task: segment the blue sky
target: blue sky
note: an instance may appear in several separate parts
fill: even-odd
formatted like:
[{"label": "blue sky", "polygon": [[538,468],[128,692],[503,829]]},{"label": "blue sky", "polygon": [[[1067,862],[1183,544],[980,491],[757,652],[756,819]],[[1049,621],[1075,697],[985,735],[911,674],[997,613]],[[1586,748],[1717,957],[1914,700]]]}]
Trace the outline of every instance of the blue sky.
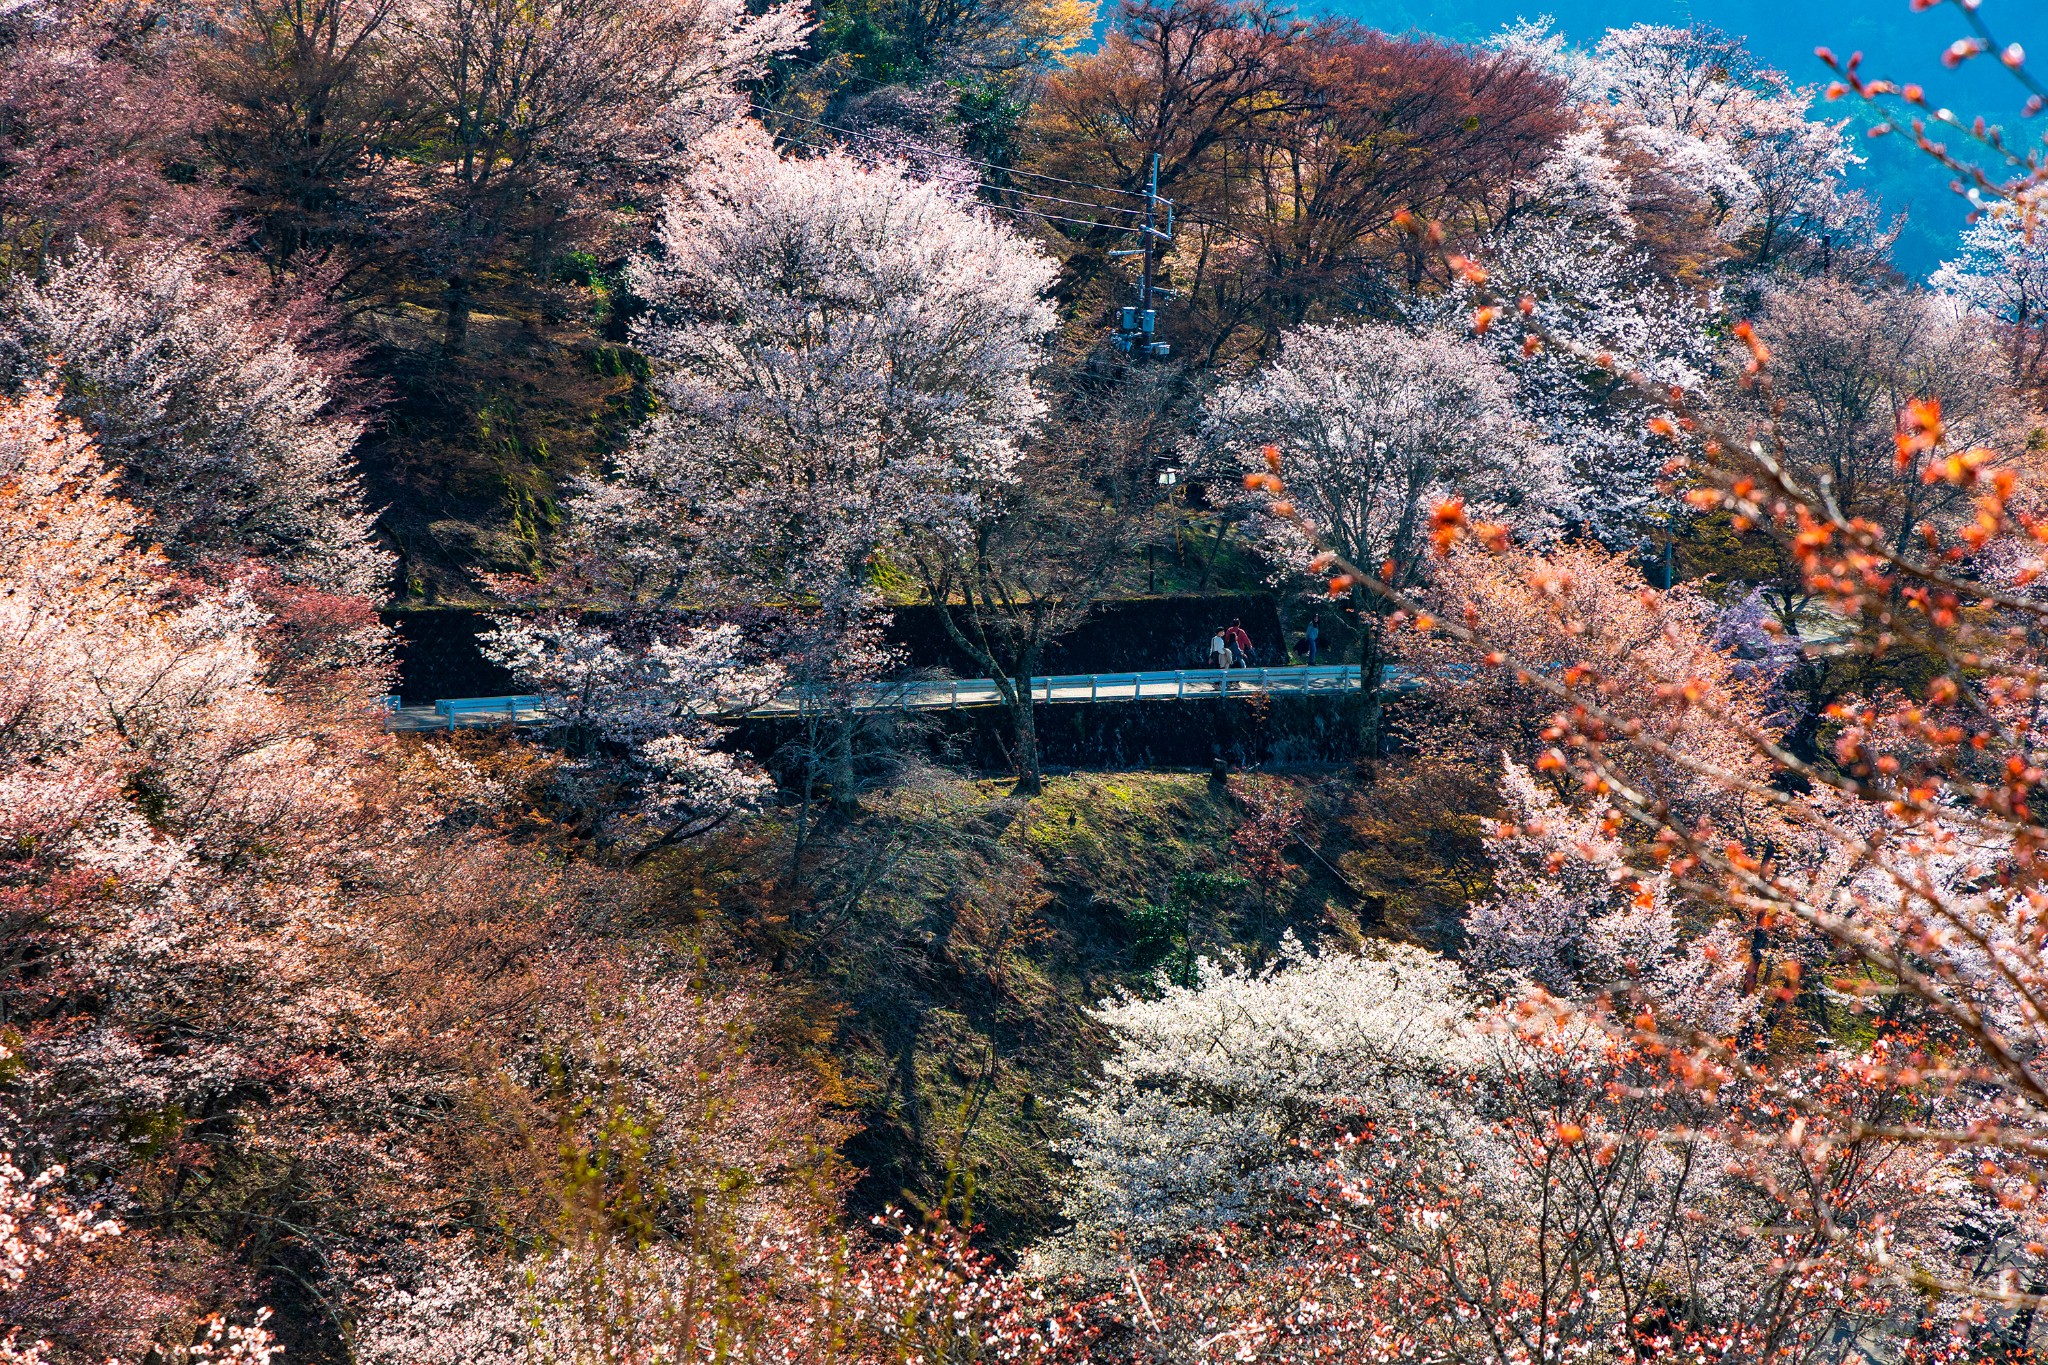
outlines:
[{"label": "blue sky", "polygon": [[[1328,10],[1392,32],[1418,29],[1463,41],[1477,41],[1520,17],[1549,14],[1574,43],[1589,44],[1608,28],[1638,22],[1705,23],[1747,38],[1752,50],[1802,83],[1824,82],[1828,74],[1812,54],[1822,44],[1842,54],[1864,50],[1866,73],[1912,79],[1926,86],[1932,97],[1967,115],[1983,114],[1990,122],[2016,126],[2023,96],[2018,85],[1994,64],[1981,60],[1952,75],[1938,61],[1947,44],[1967,31],[1958,12],[1949,4],[1915,15],[1904,0],[1599,0],[1337,0],[1326,5],[1302,4],[1303,12]],[[1910,222],[1896,253],[1901,267],[1919,275],[1932,268],[1950,249],[1968,211],[1947,189],[1947,175],[1895,138],[1863,146],[1872,163],[1858,178],[1894,212],[1907,211]],[[2037,0],[1986,0],[1982,12],[2000,37],[2048,55],[2048,9]]]}]

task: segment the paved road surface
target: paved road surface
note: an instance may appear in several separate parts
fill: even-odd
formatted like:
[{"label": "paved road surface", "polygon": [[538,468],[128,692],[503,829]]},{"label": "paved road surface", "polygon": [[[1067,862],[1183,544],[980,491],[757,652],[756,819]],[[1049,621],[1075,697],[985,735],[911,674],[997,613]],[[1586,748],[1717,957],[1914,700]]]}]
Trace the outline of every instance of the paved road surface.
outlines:
[{"label": "paved road surface", "polygon": [[[1325,665],[1223,670],[1174,670],[1153,672],[1046,676],[1032,678],[1032,693],[1041,704],[1079,704],[1108,701],[1157,700],[1185,701],[1276,695],[1341,695],[1359,690],[1357,666]],[[431,706],[392,708],[388,725],[395,730],[426,730],[545,723],[553,714],[547,698],[538,696],[447,699]],[[1002,705],[1000,690],[991,679],[948,679],[870,685],[856,698],[856,707],[884,709],[959,709]],[[802,696],[785,693],[746,714],[768,716],[797,714],[805,704]],[[1389,671],[1386,686],[1392,692],[1416,686],[1397,669]]]}]

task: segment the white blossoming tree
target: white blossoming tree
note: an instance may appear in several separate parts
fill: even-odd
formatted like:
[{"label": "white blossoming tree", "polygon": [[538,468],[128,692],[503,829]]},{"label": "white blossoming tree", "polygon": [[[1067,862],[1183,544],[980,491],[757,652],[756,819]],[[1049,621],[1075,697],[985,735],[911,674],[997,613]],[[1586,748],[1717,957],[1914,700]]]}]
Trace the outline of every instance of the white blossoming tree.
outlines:
[{"label": "white blossoming tree", "polygon": [[233,285],[210,274],[204,254],[195,248],[158,245],[121,258],[85,247],[38,282],[24,280],[0,301],[0,379],[14,390],[47,382],[61,386],[63,410],[86,424],[106,462],[120,472],[124,494],[151,516],[150,537],[182,563],[253,554],[291,579],[343,595],[381,597],[392,560],[378,545],[351,455],[361,424],[336,412],[330,376]]},{"label": "white blossoming tree", "polygon": [[[1046,297],[1055,266],[1036,247],[940,188],[917,182],[893,165],[863,166],[837,153],[809,160],[779,156],[755,126],[724,130],[663,218],[660,253],[636,264],[633,286],[651,306],[635,337],[661,364],[661,411],[644,439],[621,459],[615,484],[639,513],[642,532],[666,546],[670,529],[687,524],[703,570],[749,588],[842,610],[864,595],[872,563],[908,527],[962,522],[974,486],[1005,477],[1042,406],[1030,381],[1055,318]],[[606,511],[615,529],[625,520],[615,501]]]},{"label": "white blossoming tree", "polygon": [[1963,309],[1990,318],[2001,328],[2017,380],[2038,386],[2048,369],[2048,238],[2022,230],[2007,216],[1987,215],[1964,231],[1959,254],[1936,270],[1929,281],[1930,287]]},{"label": "white blossoming tree", "polygon": [[1613,129],[1617,142],[1650,157],[1665,176],[1711,202],[1720,233],[1731,240],[1743,239],[1753,265],[1769,265],[1787,238],[1834,212],[1845,172],[1860,161],[1847,137],[1844,121],[1826,122],[1808,116],[1814,93],[1757,62],[1740,41],[1707,28],[1643,24],[1610,31],[1595,48],[1588,83],[1596,111]]},{"label": "white blossoming tree", "polygon": [[[1523,329],[1497,324],[1483,338],[1511,383],[1515,411],[1564,461],[1555,516],[1618,550],[1633,550],[1677,513],[1677,504],[1656,489],[1672,446],[1647,428],[1648,413],[1630,375],[1697,393],[1714,370],[1713,328],[1721,309],[1718,290],[1702,295],[1659,281],[1648,254],[1566,212],[1527,219],[1488,245],[1484,262],[1495,296],[1530,301],[1530,323],[1545,335],[1571,338],[1576,345],[1525,352]],[[1472,302],[1469,286],[1451,294],[1446,306],[1462,317]]]},{"label": "white blossoming tree", "polygon": [[1577,811],[1546,790],[1528,769],[1503,755],[1502,814],[1485,836],[1486,852],[1494,867],[1494,894],[1466,912],[1464,961],[1468,969],[1510,995],[1535,986],[1561,997],[1581,1000],[1608,989],[1621,998],[1635,997],[1671,1024],[1731,1037],[1757,1014],[1760,1004],[1745,973],[1750,956],[1731,926],[1719,923],[1681,945],[1668,875],[1639,873],[1620,839],[1620,822],[1604,797]]},{"label": "white blossoming tree", "polygon": [[872,645],[881,602],[872,580],[906,536],[962,536],[973,522],[977,491],[1003,484],[1042,406],[1030,379],[1055,318],[1046,296],[1055,266],[1033,245],[942,187],[920,182],[892,163],[863,165],[836,153],[811,160],[780,156],[756,126],[743,124],[705,140],[697,168],[664,214],[659,252],[635,263],[634,288],[650,305],[635,338],[658,362],[659,413],[605,482],[588,484],[572,503],[587,579],[628,613],[681,598],[713,608],[773,603],[780,614],[769,635],[797,700],[832,723],[804,749],[827,765],[835,802],[852,800],[856,691],[890,656]]},{"label": "white blossoming tree", "polygon": [[622,645],[612,631],[563,619],[499,617],[481,641],[484,654],[551,698],[553,727],[575,742],[577,771],[632,787],[631,810],[657,830],[641,847],[644,853],[707,830],[756,801],[768,785],[764,776],[717,748],[716,715],[766,701],[783,675],[778,667],[744,664],[739,630],[727,624],[683,632],[675,640],[653,639],[638,649]]},{"label": "white blossoming tree", "polygon": [[[12,1153],[0,1152],[0,1333],[0,1361],[7,1365],[45,1365],[50,1345],[46,1340],[23,1340],[20,1326],[11,1321],[9,1300],[17,1290],[34,1287],[44,1266],[54,1256],[121,1235],[119,1221],[101,1216],[97,1208],[76,1208],[54,1192],[66,1174],[63,1165],[48,1166],[32,1178],[15,1165]],[[0,1043],[0,1064],[15,1060],[15,1052]]]},{"label": "white blossoming tree", "polygon": [[1480,1054],[1462,1027],[1470,1009],[1461,972],[1453,965],[1417,948],[1377,943],[1365,957],[1332,948],[1313,955],[1289,936],[1277,961],[1264,968],[1200,959],[1188,987],[1163,983],[1155,999],[1129,995],[1104,1003],[1095,1016],[1119,1043],[1099,1082],[1070,1105],[1075,1182],[1064,1208],[1073,1230],[1044,1252],[1048,1265],[1095,1266],[1121,1240],[1146,1249],[1249,1216],[1315,1167],[1305,1146],[1330,1137],[1329,1110],[1340,1103],[1404,1112],[1430,1108],[1432,1085]]},{"label": "white blossoming tree", "polygon": [[1540,985],[1560,995],[1578,995],[1588,986],[1612,985],[1660,964],[1675,946],[1676,934],[1665,877],[1638,877],[1630,868],[1611,827],[1606,802],[1597,800],[1584,812],[1573,811],[1537,783],[1529,770],[1503,755],[1503,817],[1487,835],[1486,848],[1495,873],[1495,896],[1471,908],[1466,920],[1467,962],[1479,971]]},{"label": "white blossoming tree", "polygon": [[[41,1172],[26,1190],[0,1171],[0,1209],[23,1221],[59,1181],[55,1159],[84,1174],[111,1216],[133,1227],[143,1178],[129,1124],[136,1115],[213,1114],[292,1069],[281,1057],[334,1044],[332,1003],[307,1008],[307,965],[330,908],[336,854],[359,876],[367,863],[346,847],[377,729],[363,695],[286,700],[295,688],[266,686],[265,615],[239,587],[194,595],[159,555],[133,545],[145,519],[123,499],[80,424],[60,414],[54,395],[34,389],[0,407],[0,670],[0,929],[17,955],[63,985],[54,993],[17,981],[10,993],[8,1088],[0,1113],[16,1163]],[[49,1257],[0,1308],[29,1335],[53,1321],[97,1322],[124,1358],[141,1358],[160,1311],[138,1290],[170,1282],[146,1232],[104,1264],[95,1252]],[[259,1358],[267,1335],[216,1323],[206,1349],[166,1360]]]},{"label": "white blossoming tree", "polygon": [[[1525,509],[1538,517],[1564,497],[1560,456],[1536,442],[1514,411],[1512,378],[1486,350],[1441,330],[1415,331],[1390,324],[1309,325],[1284,335],[1276,360],[1251,378],[1219,390],[1207,404],[1207,438],[1223,470],[1244,473],[1256,499],[1252,525],[1266,553],[1287,574],[1310,571],[1317,538],[1355,564],[1377,570],[1397,588],[1413,587],[1425,571],[1429,547],[1427,508],[1440,499],[1459,495],[1473,504]],[[1331,593],[1349,593],[1365,633],[1361,668],[1376,677],[1385,653],[1376,597],[1339,582]],[[1265,447],[1273,447],[1285,472],[1289,506],[1275,509],[1258,491],[1266,471]],[[1380,724],[1376,690],[1369,689],[1363,730],[1368,747],[1376,743]]]},{"label": "white blossoming tree", "polygon": [[2048,306],[2048,239],[2021,230],[2006,217],[1985,215],[1962,234],[1958,256],[1944,262],[1928,280],[1931,288],[1965,306],[2010,324],[2037,325]]},{"label": "white blossoming tree", "polygon": [[[1904,1283],[1846,1297],[1836,1288],[1895,1237],[1952,1256],[1957,1184],[1936,1160],[1908,1158],[1883,1134],[1843,1136],[1844,1160],[1807,1165],[1769,1145],[1745,1144],[1745,1112],[1783,1093],[1730,1078],[1710,1101],[1675,1080],[1660,1052],[1538,993],[1492,1008],[1469,1006],[1458,969],[1412,947],[1367,960],[1332,951],[1312,958],[1293,945],[1264,972],[1204,965],[1194,986],[1107,1004],[1098,1014],[1117,1042],[1102,1079],[1073,1103],[1071,1230],[1036,1250],[1027,1272],[1076,1279],[1127,1310],[1121,1324],[1156,1359],[1216,1359],[1250,1341],[1266,1359],[1451,1358],[1515,1365],[1579,1340],[1584,1359],[1628,1358],[1634,1341],[1713,1342],[1730,1358],[1762,1359],[1867,1323],[1892,1331],[1925,1302]],[[1787,1083],[1794,1096],[1828,1094],[1882,1114],[1887,1098],[1858,1091],[1858,1062],[1822,1058]],[[1844,1222],[1810,1230],[1800,1216],[1810,1200]],[[1684,1021],[1708,1029],[1719,1024],[1695,1010]],[[1683,982],[1711,995],[1718,981]]]},{"label": "white blossoming tree", "polygon": [[1514,187],[1529,198],[1532,211],[1563,220],[1624,239],[1634,237],[1638,228],[1630,211],[1631,182],[1623,164],[1608,148],[1605,133],[1598,126],[1586,125],[1565,134],[1550,157],[1540,165],[1534,175]]},{"label": "white blossoming tree", "polygon": [[1597,798],[1582,812],[1561,802],[1520,765],[1504,757],[1501,818],[1486,835],[1486,851],[1494,867],[1494,895],[1468,909],[1464,963],[1510,993],[1536,985],[1565,998],[1586,998],[1603,989],[1637,998],[1671,1024],[1731,1037],[1757,1014],[1761,1000],[1744,986],[1748,954],[1732,927],[1720,923],[1681,945],[1666,874],[1642,874],[1631,867],[1607,802]]},{"label": "white blossoming tree", "polygon": [[1495,37],[1493,45],[1524,58],[1560,80],[1585,122],[1565,138],[1537,174],[1516,187],[1537,213],[1560,214],[1626,240],[1635,236],[1643,214],[1688,213],[1756,268],[1768,266],[1800,239],[1869,236],[1867,204],[1844,188],[1844,175],[1860,162],[1842,121],[1813,118],[1815,91],[1760,63],[1740,40],[1706,27],[1640,24],[1608,31],[1591,51],[1571,48],[1545,21],[1519,23]]}]

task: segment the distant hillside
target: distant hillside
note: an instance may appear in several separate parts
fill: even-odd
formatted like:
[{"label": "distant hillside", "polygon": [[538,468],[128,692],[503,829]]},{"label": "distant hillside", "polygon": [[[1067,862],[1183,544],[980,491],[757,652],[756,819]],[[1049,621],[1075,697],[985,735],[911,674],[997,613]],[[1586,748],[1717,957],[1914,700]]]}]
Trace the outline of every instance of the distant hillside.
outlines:
[{"label": "distant hillside", "polygon": [[[1760,0],[1441,0],[1338,0],[1302,9],[1340,14],[1388,31],[1422,30],[1461,41],[1479,41],[1521,18],[1548,14],[1574,41],[1590,44],[1606,28],[1646,22],[1708,24],[1746,38],[1753,51],[1803,84],[1824,81],[1827,73],[1812,52],[1823,44],[1842,54],[1863,50],[1869,71],[1918,80],[1934,98],[1973,116],[2016,118],[2021,91],[1995,64],[1983,61],[1950,74],[1939,63],[1942,48],[1965,32],[1959,13],[1945,7],[1917,16],[1900,0],[1876,6],[1859,0],[1819,0],[1794,7]],[[1951,255],[1967,211],[1945,188],[1947,176],[1903,142],[1865,143],[1869,163],[1857,180],[1892,212],[1910,215],[1894,256],[1901,269],[1920,277]],[[2035,49],[2048,41],[2048,9],[2007,4],[2002,21],[2022,27],[2002,36]]]}]

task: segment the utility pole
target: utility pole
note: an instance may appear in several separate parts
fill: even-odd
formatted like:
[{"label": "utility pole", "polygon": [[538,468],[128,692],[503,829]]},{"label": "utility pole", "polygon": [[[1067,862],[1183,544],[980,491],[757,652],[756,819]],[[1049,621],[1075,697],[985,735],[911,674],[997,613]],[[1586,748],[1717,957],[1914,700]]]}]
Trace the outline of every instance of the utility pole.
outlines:
[{"label": "utility pole", "polygon": [[[1140,290],[1140,307],[1147,322],[1154,317],[1153,284],[1155,253],[1155,236],[1157,232],[1157,185],[1160,156],[1155,152],[1151,159],[1146,202],[1143,243],[1144,251]],[[1148,324],[1144,330],[1149,338],[1154,328]]]},{"label": "utility pole", "polygon": [[[1141,359],[1167,359],[1170,355],[1170,344],[1157,339],[1156,297],[1173,292],[1155,287],[1155,254],[1160,243],[1172,241],[1172,202],[1160,200],[1157,192],[1160,155],[1154,152],[1150,163],[1140,250],[1110,252],[1110,256],[1143,255],[1137,307],[1121,307],[1115,344],[1119,350]],[[1166,206],[1166,228],[1159,227],[1159,211],[1162,201]]]}]

